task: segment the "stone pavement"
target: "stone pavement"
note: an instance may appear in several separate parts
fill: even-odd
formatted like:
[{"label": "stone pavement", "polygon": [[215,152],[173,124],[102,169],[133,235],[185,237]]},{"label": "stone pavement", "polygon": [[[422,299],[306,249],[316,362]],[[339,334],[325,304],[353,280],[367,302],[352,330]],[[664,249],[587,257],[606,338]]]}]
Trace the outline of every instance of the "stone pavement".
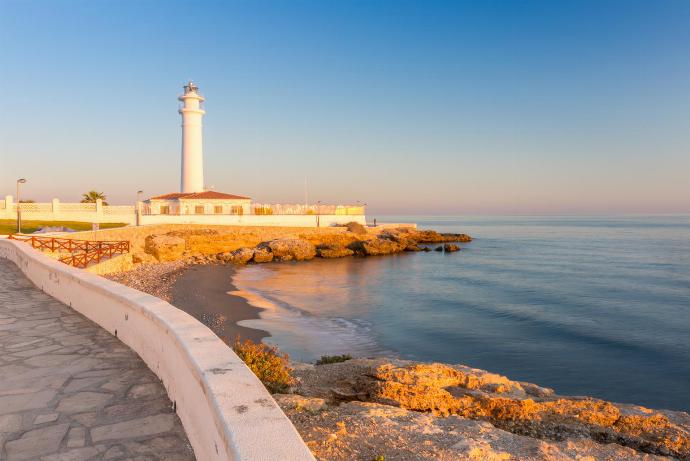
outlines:
[{"label": "stone pavement", "polygon": [[113,460],[193,460],[194,456],[182,426],[161,383],[136,354],[114,337],[94,323],[39,290],[9,261],[0,258],[0,460],[83,461],[100,459]]}]

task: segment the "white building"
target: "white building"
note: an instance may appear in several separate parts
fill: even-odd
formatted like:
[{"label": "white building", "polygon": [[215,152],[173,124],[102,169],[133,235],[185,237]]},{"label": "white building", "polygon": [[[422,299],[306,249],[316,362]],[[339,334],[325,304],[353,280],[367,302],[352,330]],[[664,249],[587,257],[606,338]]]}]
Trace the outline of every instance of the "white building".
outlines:
[{"label": "white building", "polygon": [[217,214],[242,215],[251,213],[251,199],[248,197],[207,190],[204,187],[203,162],[203,145],[202,120],[205,113],[203,106],[205,99],[199,92],[198,87],[191,81],[184,87],[184,93],[177,99],[182,102],[178,111],[182,118],[181,176],[180,185],[180,192],[175,192],[153,197],[145,201],[143,212],[148,215],[194,215]]},{"label": "white building", "polygon": [[213,191],[202,191],[204,192],[186,193],[172,193],[149,198],[146,203],[149,208],[149,214],[174,215],[186,215],[221,214],[242,215],[251,213],[251,198]]},{"label": "white building", "polygon": [[353,221],[366,225],[364,204],[348,205],[306,204],[254,204],[249,197],[208,190],[204,188],[203,161],[203,142],[202,123],[205,112],[203,105],[205,98],[200,94],[197,86],[190,81],[184,88],[184,93],[178,98],[181,103],[179,110],[182,120],[182,137],[180,191],[152,197],[139,204],[138,222],[142,224],[174,223],[185,224],[206,224],[309,227],[340,225]]}]

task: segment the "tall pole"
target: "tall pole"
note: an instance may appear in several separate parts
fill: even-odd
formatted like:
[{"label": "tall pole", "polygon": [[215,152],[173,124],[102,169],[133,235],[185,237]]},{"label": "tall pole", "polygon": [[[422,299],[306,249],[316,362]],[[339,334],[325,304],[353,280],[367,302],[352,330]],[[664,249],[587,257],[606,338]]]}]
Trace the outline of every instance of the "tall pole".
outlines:
[{"label": "tall pole", "polygon": [[16,187],[17,209],[17,233],[21,233],[21,211],[20,188],[20,184],[26,183],[26,179],[22,178],[21,178],[16,181]]},{"label": "tall pole", "polygon": [[136,216],[136,226],[140,226],[141,205],[141,199],[143,192],[144,191],[140,190],[138,191],[137,192],[137,198],[135,210]]}]

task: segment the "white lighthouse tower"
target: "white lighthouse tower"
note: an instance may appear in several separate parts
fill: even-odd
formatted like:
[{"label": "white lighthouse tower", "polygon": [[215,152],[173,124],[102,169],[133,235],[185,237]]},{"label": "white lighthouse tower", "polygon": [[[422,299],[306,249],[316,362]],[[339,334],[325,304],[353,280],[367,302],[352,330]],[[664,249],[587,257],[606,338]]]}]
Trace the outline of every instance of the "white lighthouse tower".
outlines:
[{"label": "white lighthouse tower", "polygon": [[204,188],[203,167],[202,132],[202,119],[205,112],[202,107],[203,98],[198,92],[198,88],[190,81],[184,88],[184,94],[178,98],[182,103],[179,112],[182,117],[182,149],[181,172],[181,193],[187,193],[203,192]]}]

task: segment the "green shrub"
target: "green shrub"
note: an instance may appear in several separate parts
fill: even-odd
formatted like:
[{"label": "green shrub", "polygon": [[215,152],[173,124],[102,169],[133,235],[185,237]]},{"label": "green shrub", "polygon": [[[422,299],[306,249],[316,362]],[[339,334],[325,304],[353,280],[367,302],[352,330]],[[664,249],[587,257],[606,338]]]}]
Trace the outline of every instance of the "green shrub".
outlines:
[{"label": "green shrub", "polygon": [[320,365],[344,362],[353,358],[350,354],[344,354],[342,355],[326,356],[322,356],[318,361],[317,359],[316,365]]},{"label": "green shrub", "polygon": [[271,393],[277,393],[286,392],[293,382],[291,374],[292,370],[289,365],[289,356],[279,351],[276,346],[271,346],[261,343],[255,343],[250,340],[240,341],[238,336],[233,345],[233,349],[237,354],[260,380]]}]

